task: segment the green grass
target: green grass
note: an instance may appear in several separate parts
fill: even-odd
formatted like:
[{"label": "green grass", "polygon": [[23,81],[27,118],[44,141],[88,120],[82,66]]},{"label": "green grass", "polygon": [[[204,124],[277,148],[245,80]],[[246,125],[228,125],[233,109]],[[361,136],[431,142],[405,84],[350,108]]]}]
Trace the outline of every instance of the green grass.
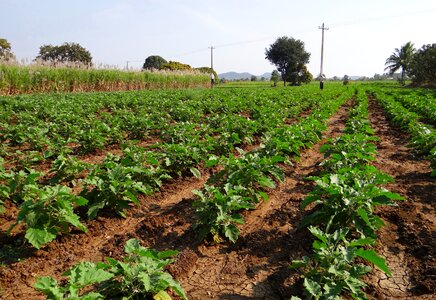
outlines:
[{"label": "green grass", "polygon": [[0,95],[10,95],[30,93],[65,92],[113,91],[174,88],[183,88],[208,87],[210,83],[209,75],[205,74],[190,72],[150,72],[126,71],[106,69],[84,69],[64,67],[56,68],[44,66],[24,66],[0,64]]}]

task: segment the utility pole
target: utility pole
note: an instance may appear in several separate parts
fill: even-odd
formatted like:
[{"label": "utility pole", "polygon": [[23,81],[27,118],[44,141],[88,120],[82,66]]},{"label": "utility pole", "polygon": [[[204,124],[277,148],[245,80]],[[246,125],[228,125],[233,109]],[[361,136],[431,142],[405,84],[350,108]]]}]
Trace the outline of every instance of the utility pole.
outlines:
[{"label": "utility pole", "polygon": [[324,78],[323,69],[323,61],[324,43],[324,32],[325,30],[329,30],[329,28],[324,26],[324,22],[321,27],[320,25],[319,28],[320,29],[322,30],[322,36],[321,53],[321,58],[320,75],[320,89],[323,89],[323,82]]},{"label": "utility pole", "polygon": [[213,50],[216,49],[212,46],[208,48],[211,49],[211,68],[213,71]]}]

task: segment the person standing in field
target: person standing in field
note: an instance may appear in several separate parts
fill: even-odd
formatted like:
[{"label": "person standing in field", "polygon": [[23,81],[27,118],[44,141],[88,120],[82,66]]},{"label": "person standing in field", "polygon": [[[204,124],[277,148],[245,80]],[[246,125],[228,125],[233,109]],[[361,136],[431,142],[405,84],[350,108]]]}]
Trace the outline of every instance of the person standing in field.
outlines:
[{"label": "person standing in field", "polygon": [[327,77],[323,74],[321,74],[320,77],[320,90],[323,90],[324,86],[324,81],[326,78]]},{"label": "person standing in field", "polygon": [[215,77],[213,73],[210,74],[211,83],[211,87],[212,89],[215,82]]}]

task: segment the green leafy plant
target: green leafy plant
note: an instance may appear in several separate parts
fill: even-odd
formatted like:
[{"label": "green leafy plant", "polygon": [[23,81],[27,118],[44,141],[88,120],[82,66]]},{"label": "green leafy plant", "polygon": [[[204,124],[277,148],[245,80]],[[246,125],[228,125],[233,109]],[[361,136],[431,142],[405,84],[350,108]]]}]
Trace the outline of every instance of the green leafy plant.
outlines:
[{"label": "green leafy plant", "polygon": [[129,205],[129,203],[139,204],[137,197],[138,193],[149,194],[154,190],[150,187],[144,185],[142,182],[133,180],[132,177],[145,172],[144,168],[140,166],[124,166],[120,161],[120,157],[109,155],[102,164],[97,165],[90,173],[84,181],[85,185],[81,193],[81,195],[89,200],[87,216],[92,219],[95,218],[100,210],[106,207],[113,209],[121,216],[125,216],[124,211]]},{"label": "green leafy plant", "polygon": [[315,208],[322,206],[304,219],[300,226],[305,226],[309,224],[326,224],[326,231],[330,232],[340,228],[352,226],[364,236],[368,236],[375,237],[375,231],[379,229],[383,224],[382,220],[374,214],[374,206],[381,205],[395,205],[395,200],[403,200],[403,197],[398,195],[378,186],[392,181],[392,178],[378,170],[372,166],[367,165],[359,167],[339,169],[336,173],[330,174],[326,174],[320,177],[309,177],[316,182],[316,187],[302,203],[300,207],[304,208],[314,202]]},{"label": "green leafy plant", "polygon": [[106,299],[148,299],[151,297],[156,300],[170,300],[172,299],[166,290],[171,289],[182,299],[187,300],[188,298],[185,292],[178,282],[168,273],[165,271],[165,267],[174,261],[170,258],[174,256],[179,252],[170,250],[160,252],[150,249],[141,246],[139,241],[135,239],[131,239],[126,242],[125,249],[126,255],[122,261],[111,258],[107,258],[107,263],[101,263],[81,262],[62,275],[68,276],[68,283],[61,285],[54,279],[50,277],[39,277],[34,287],[46,295],[46,299],[54,300],[69,299],[81,299],[85,300]]},{"label": "green leafy plant", "polygon": [[38,277],[36,282],[34,288],[44,294],[48,300],[62,300],[64,299],[91,300],[105,299],[103,295],[99,292],[89,291],[89,287],[115,277],[111,273],[97,267],[96,264],[89,262],[81,262],[63,274],[69,278],[68,282],[64,286],[60,285],[58,281],[49,276],[43,277]]},{"label": "green leafy plant", "polygon": [[40,188],[37,186],[31,186],[26,192],[24,199],[25,200],[20,206],[16,221],[7,232],[10,233],[13,228],[20,223],[24,223],[26,227],[26,232],[25,237],[34,247],[38,249],[49,242],[56,238],[59,233],[68,233],[70,224],[82,231],[87,231],[86,227],[81,223],[78,215],[74,213],[74,206],[83,206],[88,202],[85,198],[76,196],[71,193],[69,187],[59,186],[47,186]]},{"label": "green leafy plant", "polygon": [[171,289],[181,298],[187,300],[187,296],[180,284],[168,273],[163,269],[174,260],[170,258],[174,256],[179,252],[173,250],[169,250],[160,252],[150,249],[141,246],[139,241],[134,238],[126,242],[125,249],[127,255],[122,262],[111,258],[107,258],[108,263],[101,263],[97,266],[109,272],[114,275],[113,279],[102,284],[100,288],[102,293],[106,298],[115,299],[142,299],[151,296],[156,300],[166,300],[172,299],[165,290]]},{"label": "green leafy plant", "polygon": [[266,188],[276,188],[275,180],[282,182],[284,181],[284,175],[283,171],[277,164],[287,161],[283,156],[264,156],[255,152],[250,152],[246,153],[238,148],[240,156],[236,157],[232,155],[228,157],[218,158],[211,156],[205,165],[208,167],[218,164],[224,167],[222,170],[214,174],[208,181],[209,184],[222,185],[228,184],[231,186],[240,186],[244,187],[244,192],[243,196],[254,199],[251,202],[257,202],[263,199],[268,201],[268,195],[261,189]]},{"label": "green leafy plant", "polygon": [[353,167],[360,164],[364,164],[374,160],[374,156],[376,153],[376,146],[371,142],[377,141],[378,139],[362,133],[358,133],[356,134],[345,134],[327,144],[325,144],[321,147],[320,151],[325,153],[326,160],[325,160],[320,164],[328,170],[335,170],[346,167]]},{"label": "green leafy plant", "polygon": [[194,194],[200,198],[194,202],[193,206],[195,207],[198,218],[194,228],[198,230],[200,240],[211,234],[216,243],[223,241],[220,236],[223,235],[234,243],[237,239],[239,235],[239,230],[235,225],[244,223],[242,216],[237,212],[244,209],[252,209],[254,207],[250,198],[241,196],[246,193],[243,187],[238,186],[234,187],[227,183],[222,190],[214,186],[205,185],[204,191],[195,190]]},{"label": "green leafy plant", "polygon": [[[312,245],[314,253],[311,258],[305,257],[301,260],[294,260],[290,268],[297,268],[304,267],[306,271],[304,274],[304,286],[307,299],[340,299],[340,295],[344,293],[348,294],[354,299],[366,299],[365,293],[361,289],[367,285],[361,279],[361,277],[371,271],[371,267],[361,264],[356,264],[355,260],[359,258],[375,265],[389,276],[392,276],[386,264],[384,259],[379,256],[372,250],[365,249],[364,246],[368,246],[374,244],[375,240],[369,238],[365,238],[346,240],[349,230],[345,228],[339,229],[330,234],[324,232],[318,228],[312,226],[308,229],[316,238]],[[292,299],[299,299],[295,297]]]},{"label": "green leafy plant", "polygon": [[0,171],[0,199],[8,199],[13,201],[14,203],[19,204],[23,202],[26,195],[29,189],[33,188],[37,188],[38,183],[41,173],[33,170],[21,170],[17,172],[11,170],[7,171],[2,168]]},{"label": "green leafy plant", "polygon": [[89,165],[81,161],[75,157],[70,155],[61,153],[53,162],[50,171],[54,173],[54,176],[50,179],[50,183],[53,184],[59,183],[63,181],[69,182],[73,180],[82,172],[88,169]]}]

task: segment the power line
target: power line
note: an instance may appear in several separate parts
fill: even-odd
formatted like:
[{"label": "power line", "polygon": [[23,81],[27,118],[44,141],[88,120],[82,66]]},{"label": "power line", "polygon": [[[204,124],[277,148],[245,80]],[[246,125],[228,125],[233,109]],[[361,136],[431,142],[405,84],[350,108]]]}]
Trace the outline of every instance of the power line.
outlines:
[{"label": "power line", "polygon": [[[345,27],[356,24],[387,20],[390,19],[410,16],[415,15],[430,13],[436,11],[436,8],[432,8],[430,9],[424,10],[406,13],[367,18],[365,19],[345,21],[330,24],[330,27],[334,27],[336,28],[341,27]],[[207,47],[174,55],[169,56],[175,57],[179,57],[208,51],[210,48],[213,52],[213,49],[228,47],[243,45],[253,43],[260,42],[277,38],[278,35],[272,36],[272,35],[255,39],[235,42],[224,44],[220,44],[213,47]],[[315,31],[308,28],[299,32],[295,32],[292,34],[301,34]],[[133,60],[128,62],[134,62]]]},{"label": "power line", "polygon": [[331,24],[330,26],[333,27],[343,27],[356,24],[377,21],[381,21],[394,18],[405,17],[415,15],[428,13],[436,11],[436,8],[433,8],[433,9],[417,11],[413,12],[398,14],[375,17],[372,17],[364,19],[356,20],[356,19],[348,21],[344,21]]}]

